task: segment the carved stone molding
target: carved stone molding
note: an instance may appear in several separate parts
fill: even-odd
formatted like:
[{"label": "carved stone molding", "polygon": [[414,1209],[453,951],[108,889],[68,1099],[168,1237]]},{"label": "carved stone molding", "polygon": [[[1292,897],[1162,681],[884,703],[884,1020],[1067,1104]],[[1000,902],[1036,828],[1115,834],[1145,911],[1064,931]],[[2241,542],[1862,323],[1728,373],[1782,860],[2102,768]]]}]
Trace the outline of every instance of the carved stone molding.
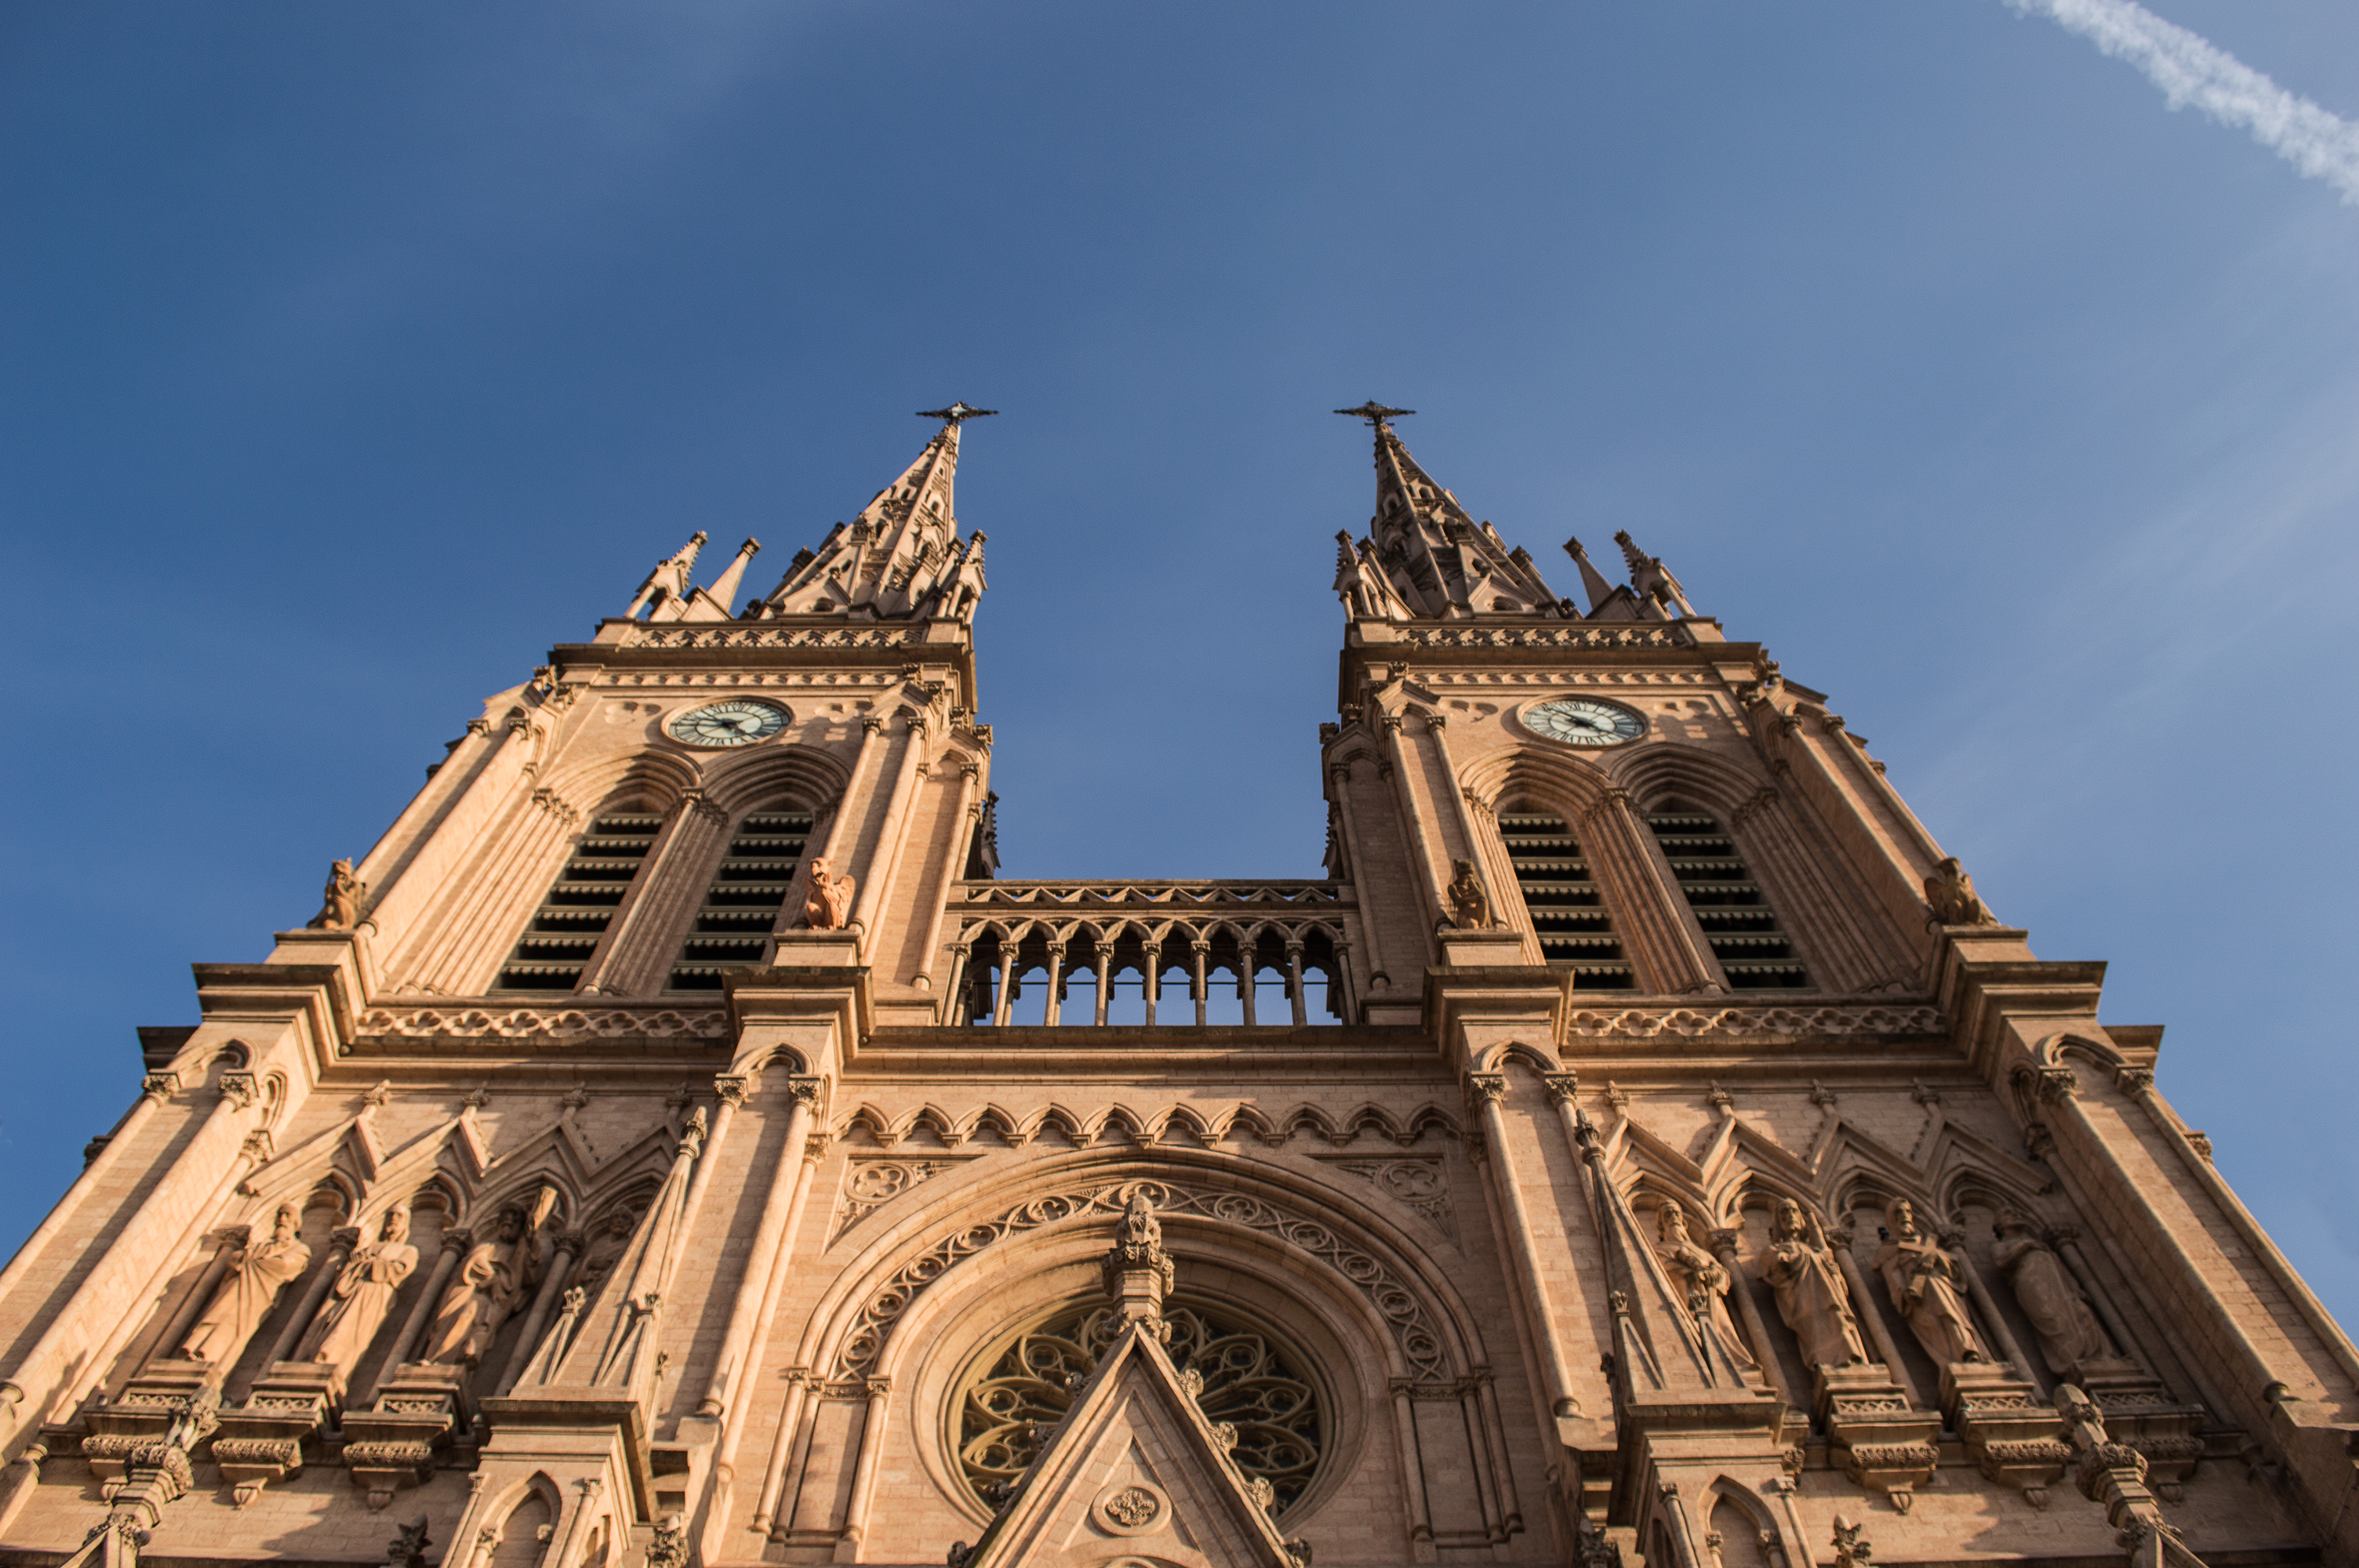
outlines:
[{"label": "carved stone molding", "polygon": [[856,1159],[849,1162],[831,1241],[840,1238],[871,1214],[918,1185],[960,1164],[960,1160]]},{"label": "carved stone molding", "polygon": [[1578,1090],[1578,1078],[1576,1074],[1571,1072],[1542,1074],[1542,1083],[1552,1106],[1561,1106],[1574,1101]]},{"label": "carved stone molding", "polygon": [[1137,1180],[1073,1188],[1027,1201],[984,1221],[963,1227],[911,1259],[872,1294],[837,1354],[832,1381],[873,1375],[895,1326],[927,1287],[960,1262],[1009,1237],[1074,1219],[1107,1225],[1123,1214],[1134,1195],[1144,1193],[1160,1217],[1198,1216],[1275,1236],[1328,1263],[1364,1294],[1387,1325],[1405,1361],[1419,1378],[1439,1379],[1449,1375],[1440,1336],[1415,1295],[1387,1265],[1346,1242],[1330,1227],[1250,1195],[1215,1187],[1201,1189],[1159,1180]]},{"label": "carved stone molding", "polygon": [[179,1089],[179,1079],[178,1074],[168,1071],[147,1073],[141,1080],[141,1094],[143,1098],[160,1104],[169,1100]]},{"label": "carved stone molding", "polygon": [[1614,629],[1598,628],[1533,627],[1498,630],[1410,627],[1401,629],[1398,635],[1412,646],[1471,648],[1492,647],[1575,648],[1667,648],[1690,645],[1692,639],[1685,628],[1673,624],[1652,626],[1627,625]]},{"label": "carved stone molding", "polygon": [[902,646],[911,642],[917,632],[908,628],[848,628],[797,629],[758,626],[749,627],[701,628],[692,630],[643,626],[625,639],[625,646],[733,649],[762,647],[820,647],[875,648]]},{"label": "carved stone molding", "polygon": [[1930,1036],[1947,1033],[1942,1013],[1931,1006],[1835,1005],[1814,1007],[1749,1006],[1602,1009],[1575,1011],[1567,1023],[1570,1035],[1594,1038],[1651,1038],[1667,1034],[1693,1038],[1811,1038],[1824,1036]]},{"label": "carved stone molding", "polygon": [[1360,1177],[1397,1202],[1439,1225],[1448,1227],[1452,1217],[1445,1170],[1439,1160],[1410,1158],[1380,1158],[1376,1159],[1333,1159],[1321,1162],[1330,1168]]},{"label": "carved stone molding", "polygon": [[718,1041],[728,1034],[727,1014],[722,1010],[595,1008],[504,1008],[495,1011],[477,1008],[394,1007],[375,1008],[361,1018],[357,1033],[364,1038],[465,1039],[689,1038]]},{"label": "carved stone molding", "polygon": [[258,1097],[258,1087],[255,1076],[250,1072],[230,1071],[221,1075],[219,1086],[222,1098],[242,1111],[253,1105]]}]

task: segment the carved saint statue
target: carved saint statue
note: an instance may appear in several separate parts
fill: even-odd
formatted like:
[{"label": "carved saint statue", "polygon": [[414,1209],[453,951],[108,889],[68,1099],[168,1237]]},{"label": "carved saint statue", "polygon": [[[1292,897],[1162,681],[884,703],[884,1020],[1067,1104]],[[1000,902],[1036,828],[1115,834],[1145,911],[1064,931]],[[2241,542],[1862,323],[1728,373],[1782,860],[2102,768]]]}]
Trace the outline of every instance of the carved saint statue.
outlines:
[{"label": "carved saint statue", "polygon": [[855,889],[855,879],[848,873],[836,875],[828,857],[816,857],[810,861],[809,871],[809,893],[805,908],[805,922],[813,930],[835,930],[844,928],[849,922]]},{"label": "carved saint statue", "polygon": [[537,1241],[522,1211],[508,1208],[495,1220],[491,1236],[472,1245],[456,1271],[431,1322],[418,1358],[427,1364],[476,1366],[489,1350],[497,1333],[540,1275]]},{"label": "carved saint statue", "polygon": [[2042,1240],[2033,1221],[2020,1214],[2009,1214],[1998,1220],[1994,1260],[2009,1279],[2017,1302],[2036,1333],[2042,1356],[2053,1370],[2067,1378],[2076,1378],[2084,1363],[2113,1358],[2113,1350],[2094,1313],[2058,1256]]},{"label": "carved saint statue", "polygon": [[1761,1277],[1772,1288],[1781,1318],[1796,1335],[1805,1365],[1840,1367],[1862,1364],[1868,1360],[1843,1275],[1832,1251],[1813,1235],[1799,1205],[1789,1200],[1780,1203],[1772,1222],[1770,1244],[1762,1256]]},{"label": "carved saint statue", "polygon": [[406,1210],[396,1208],[385,1214],[378,1240],[355,1249],[339,1274],[326,1305],[305,1334],[295,1359],[327,1364],[349,1373],[372,1342],[391,1308],[398,1288],[417,1266],[419,1251],[408,1242],[409,1217]]},{"label": "carved saint statue", "polygon": [[1905,1198],[1893,1201],[1886,1208],[1887,1238],[1874,1259],[1874,1268],[1886,1282],[1891,1298],[1935,1365],[1988,1360],[1988,1353],[1973,1327],[1963,1288],[1962,1264],[1935,1239],[1917,1228],[1912,1203]]},{"label": "carved saint statue", "polygon": [[309,924],[311,929],[339,930],[351,928],[357,921],[360,901],[365,892],[365,885],[355,877],[352,860],[340,859],[332,862],[324,891],[322,907]]},{"label": "carved saint statue", "polygon": [[1446,893],[1451,925],[1461,929],[1488,929],[1495,925],[1487,894],[1472,861],[1461,860],[1453,862],[1453,877]]},{"label": "carved saint statue", "polygon": [[181,1345],[182,1356],[212,1364],[209,1384],[227,1373],[277,1302],[285,1286],[301,1275],[310,1260],[310,1249],[297,1235],[300,1214],[291,1202],[277,1209],[271,1240],[262,1245],[242,1248],[232,1260],[227,1275]]},{"label": "carved saint statue", "polygon": [[1924,880],[1925,897],[1933,923],[1947,925],[1985,925],[1997,924],[1975,892],[1971,877],[1962,871],[1959,859],[1951,857],[1940,860],[1933,874]]},{"label": "carved saint statue", "polygon": [[1699,1327],[1710,1325],[1732,1357],[1741,1365],[1753,1365],[1752,1357],[1729,1315],[1727,1294],[1733,1283],[1729,1270],[1690,1237],[1683,1207],[1675,1201],[1665,1199],[1658,1211],[1657,1253],[1676,1286],[1683,1292],[1685,1307]]}]

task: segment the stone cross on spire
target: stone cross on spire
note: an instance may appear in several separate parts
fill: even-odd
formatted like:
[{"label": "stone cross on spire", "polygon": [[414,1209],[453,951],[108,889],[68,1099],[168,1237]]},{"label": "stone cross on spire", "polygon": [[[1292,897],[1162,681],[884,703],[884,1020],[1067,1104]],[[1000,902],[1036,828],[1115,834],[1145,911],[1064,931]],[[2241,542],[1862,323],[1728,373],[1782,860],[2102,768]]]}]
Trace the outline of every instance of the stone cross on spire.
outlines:
[{"label": "stone cross on spire", "polygon": [[952,426],[960,425],[968,418],[995,416],[999,411],[979,408],[966,405],[962,401],[954,401],[952,405],[939,410],[919,411],[918,416],[941,419]]},{"label": "stone cross on spire", "polygon": [[1370,399],[1358,407],[1334,410],[1340,416],[1364,417],[1372,428],[1385,428],[1392,418],[1415,415],[1415,410],[1386,406]]}]

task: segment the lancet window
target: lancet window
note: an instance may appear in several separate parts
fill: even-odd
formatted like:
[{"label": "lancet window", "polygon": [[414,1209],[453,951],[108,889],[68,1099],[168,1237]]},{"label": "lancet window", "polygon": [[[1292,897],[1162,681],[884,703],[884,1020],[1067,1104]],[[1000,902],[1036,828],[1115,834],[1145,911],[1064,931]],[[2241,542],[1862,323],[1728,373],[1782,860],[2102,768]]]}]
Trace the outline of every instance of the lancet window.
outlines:
[{"label": "lancet window", "polygon": [[669,975],[668,989],[674,991],[718,991],[724,968],[760,963],[813,827],[810,813],[769,812],[749,815],[738,826]]},{"label": "lancet window", "polygon": [[642,868],[663,819],[651,815],[613,814],[594,818],[529,922],[498,976],[495,990],[571,991],[579,984],[583,968]]},{"label": "lancet window", "polygon": [[[1210,1422],[1230,1423],[1237,1436],[1230,1457],[1246,1476],[1269,1482],[1278,1515],[1299,1499],[1317,1474],[1323,1453],[1326,1422],[1323,1400],[1304,1357],[1272,1333],[1211,1303],[1176,1297],[1164,1310],[1172,1333],[1166,1347],[1182,1372],[1194,1370],[1203,1380],[1196,1400]],[[1076,1390],[1116,1336],[1120,1326],[1110,1305],[1100,1302],[1068,1309],[1025,1331],[979,1368],[961,1394],[956,1418],[960,1460],[967,1483],[980,1499],[993,1502],[995,1486],[1017,1482],[1037,1455],[1038,1438],[1066,1414]]]},{"label": "lancet window", "polygon": [[1732,989],[1802,989],[1812,983],[1762,891],[1739,857],[1734,841],[1712,816],[1674,806],[1647,818]]},{"label": "lancet window", "polygon": [[1634,987],[1633,972],[1582,849],[1562,816],[1528,810],[1501,813],[1498,819],[1503,840],[1546,962],[1572,971],[1575,989],[1628,989]]}]

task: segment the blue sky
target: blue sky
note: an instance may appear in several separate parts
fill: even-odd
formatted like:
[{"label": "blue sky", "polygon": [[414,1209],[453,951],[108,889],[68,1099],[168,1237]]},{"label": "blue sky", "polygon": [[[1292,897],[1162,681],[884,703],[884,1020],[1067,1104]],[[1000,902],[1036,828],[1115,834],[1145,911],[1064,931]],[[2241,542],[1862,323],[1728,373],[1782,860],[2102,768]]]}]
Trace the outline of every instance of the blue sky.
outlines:
[{"label": "blue sky", "polygon": [[[1315,730],[1333,704],[1332,534],[1364,523],[1373,492],[1364,430],[1327,412],[1372,395],[1422,411],[1402,431],[1426,467],[1546,564],[1562,538],[1630,529],[1724,625],[1832,697],[1930,827],[2044,957],[2112,959],[2105,1018],[2169,1025],[2160,1082],[2324,1297],[2359,1318],[2359,1143],[2346,1135],[2354,1026],[2340,989],[2359,935],[2352,704],[2333,672],[2359,586],[2359,208],[2060,27],[1991,0],[1651,0],[1642,5],[592,4],[333,6],[20,5],[0,22],[0,514],[16,563],[0,938],[11,1090],[0,1113],[0,1248],[27,1233],[136,1088],[136,1024],[193,1022],[188,961],[254,959],[313,910],[325,861],[365,849],[485,696],[592,630],[690,530],[765,540],[761,585],[908,460],[929,430],[909,413],[961,397],[1006,413],[971,430],[959,513],[993,537],[979,638],[1010,875],[1316,875],[1322,837]],[[2359,118],[2359,9],[2339,0],[2156,0],[2157,10],[2334,114]]]}]

